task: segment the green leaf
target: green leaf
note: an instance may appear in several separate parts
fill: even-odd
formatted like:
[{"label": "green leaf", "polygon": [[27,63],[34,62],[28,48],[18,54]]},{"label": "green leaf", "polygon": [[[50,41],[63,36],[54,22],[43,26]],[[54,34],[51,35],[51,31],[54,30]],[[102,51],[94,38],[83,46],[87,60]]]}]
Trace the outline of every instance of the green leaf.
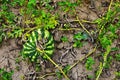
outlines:
[{"label": "green leaf", "polygon": [[83,46],[83,43],[79,41],[75,41],[73,45],[73,47],[76,47],[74,48],[78,47],[79,48]]},{"label": "green leaf", "polygon": [[120,53],[119,53],[115,55],[116,58],[115,59],[119,61],[120,61]]},{"label": "green leaf", "polygon": [[78,33],[73,36],[74,39],[78,40],[82,40],[83,39],[82,34],[81,32]]},{"label": "green leaf", "polygon": [[24,31],[24,29],[22,29],[19,27],[16,28],[12,30],[12,31],[7,33],[9,38],[16,38],[21,37]]},{"label": "green leaf", "polygon": [[28,8],[31,8],[36,5],[36,0],[29,0],[28,5],[27,4]]},{"label": "green leaf", "polygon": [[61,37],[61,40],[64,42],[68,42],[68,38],[66,36],[62,36],[64,37]]},{"label": "green leaf", "polygon": [[88,57],[86,61],[85,66],[87,70],[92,70],[93,63],[94,65],[95,63],[95,62],[93,58],[92,57]]},{"label": "green leaf", "polygon": [[113,47],[112,49],[111,47],[111,51],[118,51],[120,49],[116,47]]},{"label": "green leaf", "polygon": [[101,44],[104,49],[107,48],[108,45],[111,45],[112,41],[109,39],[107,38],[109,37],[103,36],[100,40]]},{"label": "green leaf", "polygon": [[71,66],[70,65],[66,65],[63,69],[64,73],[67,74]]},{"label": "green leaf", "polygon": [[3,69],[0,68],[0,73],[2,80],[9,80],[7,79],[12,80],[12,76],[14,72],[12,71],[8,72]]}]

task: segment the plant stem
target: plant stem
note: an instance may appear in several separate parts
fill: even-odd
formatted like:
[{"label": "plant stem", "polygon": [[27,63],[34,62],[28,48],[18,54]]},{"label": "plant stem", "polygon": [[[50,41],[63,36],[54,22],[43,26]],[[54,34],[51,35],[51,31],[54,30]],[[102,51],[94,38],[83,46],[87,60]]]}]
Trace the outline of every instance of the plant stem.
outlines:
[{"label": "plant stem", "polygon": [[42,79],[43,79],[47,76],[55,75],[55,73],[48,73],[50,74],[46,74],[40,77],[37,78]]},{"label": "plant stem", "polygon": [[82,61],[89,56],[94,52],[96,51],[97,46],[95,46],[95,48],[91,51],[84,57],[80,59],[69,68],[70,71],[73,67],[74,67],[80,62]]},{"label": "plant stem", "polygon": [[[42,51],[49,61],[57,67],[66,79],[66,80],[70,80],[68,77],[64,72],[61,67],[52,60],[45,52],[44,50],[44,52]],[[37,48],[38,51],[41,52],[41,50]]]},{"label": "plant stem", "polygon": [[108,11],[110,11],[112,3],[113,3],[113,0],[111,0],[110,4],[108,8]]},{"label": "plant stem", "polygon": [[44,54],[52,64],[54,64],[61,72],[66,79],[66,80],[70,80],[64,72],[61,67],[57,64],[46,54]]},{"label": "plant stem", "polygon": [[60,30],[66,31],[71,30],[82,30],[79,28],[70,28],[66,29],[62,28],[57,29]]},{"label": "plant stem", "polygon": [[85,23],[95,24],[97,22],[92,21],[82,20],[81,21]]},{"label": "plant stem", "polygon": [[89,34],[90,37],[91,35],[91,34],[84,26],[80,21],[77,15],[77,19],[82,28]]},{"label": "plant stem", "polygon": [[111,50],[111,48],[112,47],[108,46],[107,47],[106,53],[105,51],[103,58],[104,58],[103,64],[101,63],[100,62],[99,69],[97,75],[96,80],[98,80],[102,72],[104,67],[105,67],[107,61],[107,57]]}]

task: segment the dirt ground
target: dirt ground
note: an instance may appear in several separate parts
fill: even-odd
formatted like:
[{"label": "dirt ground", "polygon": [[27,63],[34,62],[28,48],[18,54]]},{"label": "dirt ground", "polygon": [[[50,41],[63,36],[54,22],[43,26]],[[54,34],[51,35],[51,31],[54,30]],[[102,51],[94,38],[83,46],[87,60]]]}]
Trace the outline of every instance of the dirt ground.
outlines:
[{"label": "dirt ground", "polygon": [[[60,80],[57,78],[54,72],[57,71],[57,68],[52,64],[48,61],[41,60],[39,64],[41,69],[40,71],[36,72],[35,69],[35,64],[25,60],[21,55],[20,52],[22,48],[21,41],[17,39],[10,39],[8,40],[3,42],[0,47],[0,68],[4,68],[8,71],[13,70],[14,72],[13,76],[12,77],[13,80],[37,80],[39,78],[38,80],[56,80]],[[74,15],[66,15],[62,12],[60,12],[60,25],[55,29],[51,31],[52,34],[54,38],[55,47],[54,54],[52,58],[56,63],[62,66],[71,65],[72,65],[77,61],[80,59],[81,59],[91,51],[93,50],[96,44],[95,41],[96,34],[86,40],[84,45],[80,48],[75,48],[72,46],[74,41],[73,40],[73,35],[79,32],[84,32],[82,28],[78,24],[78,23],[71,21],[76,19]],[[84,20],[93,21],[100,17],[104,15],[108,8],[110,1],[108,0],[95,0],[94,3],[89,2],[89,0],[85,0],[81,6],[82,7],[76,7],[76,11],[78,15],[79,18]],[[96,49],[92,55],[89,55],[94,58],[95,62],[95,63],[92,70],[87,70],[85,67],[85,63],[86,59],[85,59],[80,62],[69,71],[68,76],[70,79],[71,80],[95,80],[95,72],[97,71],[99,64],[102,59],[102,57],[98,55],[101,53],[101,49]],[[104,69],[102,75],[101,75],[99,80],[120,80],[120,79],[116,79],[115,71],[120,71],[120,62],[117,61],[113,59],[111,62],[110,67],[109,69]],[[83,23],[84,26],[90,31],[95,31],[97,26],[96,24]],[[60,30],[60,28],[65,24],[69,24],[71,28],[79,28],[79,30],[67,30],[69,31]],[[120,49],[120,44],[119,42],[120,36],[119,34],[119,39],[114,41],[115,42],[111,45],[114,47],[119,47]],[[62,42],[61,39],[62,36],[64,36],[68,37],[68,42]],[[116,51],[118,52],[112,52],[109,54],[113,57],[115,53],[120,53],[120,50]],[[88,78],[89,74],[90,75],[94,77],[91,79]],[[65,19],[63,19],[64,15],[66,16]],[[63,78],[61,80],[65,80],[64,76]],[[43,79],[44,75],[46,75],[45,78]],[[57,10],[54,12],[58,11],[60,10]]]}]

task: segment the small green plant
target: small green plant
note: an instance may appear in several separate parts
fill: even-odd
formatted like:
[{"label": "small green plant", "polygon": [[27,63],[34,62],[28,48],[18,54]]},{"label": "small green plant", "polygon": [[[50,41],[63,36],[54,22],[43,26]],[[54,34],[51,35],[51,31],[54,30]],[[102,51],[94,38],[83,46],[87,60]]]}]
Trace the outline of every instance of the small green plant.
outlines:
[{"label": "small green plant", "polygon": [[74,48],[78,47],[79,48],[83,46],[83,42],[77,41],[76,40],[73,44],[73,47],[76,47]]},{"label": "small green plant", "polygon": [[113,47],[112,46],[111,51],[118,51],[120,49],[117,47]]},{"label": "small green plant", "polygon": [[85,66],[87,70],[92,70],[92,67],[95,63],[94,59],[92,57],[88,57],[86,61]]},{"label": "small green plant", "polygon": [[[120,27],[117,25],[120,23],[119,19],[118,22],[114,23],[114,21],[116,17],[114,16],[118,15],[118,14],[120,11],[120,9],[118,9],[119,5],[119,2],[114,3],[113,0],[111,0],[111,2],[107,12],[104,16],[104,17],[101,18],[96,20],[96,22],[98,25],[98,32],[99,30],[98,40],[100,43],[102,47],[105,51],[103,57],[103,62],[100,62],[99,68],[97,72],[96,80],[98,80],[102,72],[103,68],[105,68],[107,66],[108,68],[109,64],[108,66],[109,62],[113,59],[109,57],[109,55],[112,49],[111,50],[111,46],[113,42],[117,37],[118,39],[118,36],[116,34],[116,29],[117,31]],[[112,9],[110,9],[112,4],[113,6],[114,4],[114,8]]]},{"label": "small green plant", "polygon": [[15,69],[18,71],[20,71],[20,66],[16,66]]},{"label": "small green plant", "polygon": [[108,55],[109,55],[111,50],[111,46],[108,45],[104,54],[103,55],[103,62],[104,63],[100,62],[99,68],[96,73],[96,80],[98,80],[102,72],[103,68],[105,68],[105,67],[107,63]]},{"label": "small green plant", "polygon": [[41,69],[41,68],[40,64],[35,64],[35,71],[39,72]]},{"label": "small green plant", "polygon": [[91,80],[92,79],[93,80],[94,78],[94,76],[92,75],[88,75],[87,78]]},{"label": "small green plant", "polygon": [[[3,22],[6,24],[13,24],[14,22],[14,20],[15,16],[13,12],[9,10],[9,6],[11,6],[9,4],[11,3],[4,2],[0,7],[1,11],[0,12],[0,19],[1,17],[0,22]],[[3,24],[4,23],[2,23],[2,24]]]},{"label": "small green plant", "polygon": [[20,27],[17,27],[15,28],[9,32],[7,34],[9,38],[17,38],[21,37],[24,31],[25,30]]},{"label": "small green plant", "polygon": [[0,80],[12,80],[13,71],[8,72],[3,69],[0,68]]},{"label": "small green plant", "polygon": [[68,0],[64,0],[66,1],[62,1],[58,2],[58,5],[61,6],[61,7],[64,12],[73,11],[74,11],[76,6],[77,6],[77,3],[75,2],[71,2]]},{"label": "small green plant", "polygon": [[119,72],[115,72],[116,77],[119,78],[120,78],[120,70]]},{"label": "small green plant", "polygon": [[4,30],[0,30],[0,35],[1,33],[0,38],[0,44],[2,42],[5,37],[6,39],[6,33],[2,31]]},{"label": "small green plant", "polygon": [[78,33],[73,36],[74,40],[73,47],[82,47],[83,46],[83,42],[81,41],[86,40],[88,39],[88,35],[84,33],[80,32]]},{"label": "small green plant", "polygon": [[63,25],[64,30],[65,29],[69,29],[70,28],[70,24],[67,23]]},{"label": "small green plant", "polygon": [[14,7],[19,6],[23,6],[25,4],[25,0],[13,0],[11,3],[12,6]]},{"label": "small green plant", "polygon": [[49,4],[53,1],[51,0],[40,0],[40,2],[41,6],[45,6],[45,8],[49,10],[53,10],[55,8],[51,5]]},{"label": "small green plant", "polygon": [[20,63],[20,59],[18,58],[16,58],[15,61],[16,63]]},{"label": "small green plant", "polygon": [[[70,66],[71,65],[66,65],[63,69],[64,73],[67,74],[69,72]],[[57,71],[56,74],[59,79],[63,78],[62,77],[62,73],[59,71]]]},{"label": "small green plant", "polygon": [[88,39],[88,35],[86,33],[78,32],[78,33],[74,35],[74,39],[79,40],[87,40]]},{"label": "small green plant", "polygon": [[105,64],[104,68],[109,69],[112,62],[113,58],[112,56],[108,56],[106,63],[106,66]]},{"label": "small green plant", "polygon": [[40,16],[33,19],[35,20],[34,23],[35,25],[40,26],[46,29],[54,29],[57,24],[58,24],[58,20],[57,22],[56,17],[48,12],[46,12],[43,10],[42,9]]},{"label": "small green plant", "polygon": [[112,42],[111,43],[111,39],[107,38],[109,37],[103,36],[100,40],[100,42],[103,48],[106,49],[106,48],[109,44],[110,46]]},{"label": "small green plant", "polygon": [[118,61],[120,61],[120,53],[119,53],[115,55],[115,59]]},{"label": "small green plant", "polygon": [[62,36],[64,37],[61,37],[62,42],[68,42],[68,38],[66,36]]}]

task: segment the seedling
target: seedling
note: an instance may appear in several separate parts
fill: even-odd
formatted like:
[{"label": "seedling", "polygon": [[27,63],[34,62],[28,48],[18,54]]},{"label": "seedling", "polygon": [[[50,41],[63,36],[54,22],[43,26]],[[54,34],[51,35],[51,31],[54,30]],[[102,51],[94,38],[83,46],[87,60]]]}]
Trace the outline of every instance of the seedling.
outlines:
[{"label": "seedling", "polygon": [[34,23],[35,24],[40,27],[40,26],[46,29],[54,29],[57,24],[58,26],[58,20],[57,22],[56,17],[48,12],[46,12],[43,10],[42,9],[40,16],[33,19],[35,20]]},{"label": "seedling", "polygon": [[2,42],[5,37],[6,39],[6,33],[1,30],[0,31],[0,35],[1,33],[0,38],[0,44]]},{"label": "seedling", "polygon": [[3,69],[0,68],[0,80],[9,80],[7,79],[12,80],[13,71],[8,72]]},{"label": "seedling", "polygon": [[62,36],[64,37],[61,37],[62,42],[68,42],[68,38],[66,36]]},{"label": "seedling", "polygon": [[111,51],[118,51],[120,49],[116,47],[113,47],[112,49],[111,47]]},{"label": "seedling", "polygon": [[81,41],[86,40],[88,39],[88,35],[84,33],[80,32],[78,33],[73,36],[74,40],[73,47],[82,47],[83,46],[83,42]]},{"label": "seedling", "polygon": [[75,3],[73,3],[68,0],[59,2],[58,1],[58,5],[61,6],[61,7],[64,12],[73,11],[74,11],[76,6],[77,6],[77,3],[73,2]]},{"label": "seedling", "polygon": [[7,33],[8,37],[11,38],[17,38],[21,37],[24,31],[25,30],[19,27],[18,27],[16,28],[15,28],[11,31]]},{"label": "seedling", "polygon": [[94,79],[94,76],[92,75],[88,75],[87,78],[91,80],[92,79]]},{"label": "seedling", "polygon": [[120,78],[120,71],[115,73],[117,78]]},{"label": "seedling", "polygon": [[119,53],[115,55],[115,59],[118,61],[120,61],[120,53]]},{"label": "seedling", "polygon": [[104,63],[100,62],[99,68],[97,72],[96,80],[98,80],[100,76],[101,72],[102,74],[103,67],[104,69],[107,64],[109,67],[108,62],[108,57],[111,51],[111,46],[115,38],[116,40],[117,36],[116,33],[115,33],[118,28],[119,28],[118,23],[119,25],[119,21],[115,24],[114,25],[112,24],[114,19],[115,15],[119,13],[118,7],[120,6],[118,5],[119,3],[114,4],[114,8],[112,9],[110,9],[113,2],[113,0],[111,0],[110,7],[109,5],[108,11],[105,16],[100,19],[97,19],[96,22],[98,23],[98,27],[99,31],[98,39],[102,47],[105,51],[103,57],[103,62]]},{"label": "seedling", "polygon": [[74,48],[78,47],[79,48],[83,46],[83,42],[77,41],[75,41],[73,45],[73,47],[76,47]]},{"label": "seedling", "polygon": [[104,68],[109,69],[112,62],[113,58],[114,57],[110,56],[107,58],[106,65],[105,64]]},{"label": "seedling", "polygon": [[94,59],[92,57],[88,57],[86,61],[85,66],[87,70],[92,70],[92,67],[95,63]]},{"label": "seedling", "polygon": [[78,32],[78,33],[74,35],[74,39],[77,40],[84,40],[88,39],[88,35],[84,33],[80,32]]},{"label": "seedling", "polygon": [[18,58],[16,58],[15,61],[16,63],[20,63],[20,59]]}]

